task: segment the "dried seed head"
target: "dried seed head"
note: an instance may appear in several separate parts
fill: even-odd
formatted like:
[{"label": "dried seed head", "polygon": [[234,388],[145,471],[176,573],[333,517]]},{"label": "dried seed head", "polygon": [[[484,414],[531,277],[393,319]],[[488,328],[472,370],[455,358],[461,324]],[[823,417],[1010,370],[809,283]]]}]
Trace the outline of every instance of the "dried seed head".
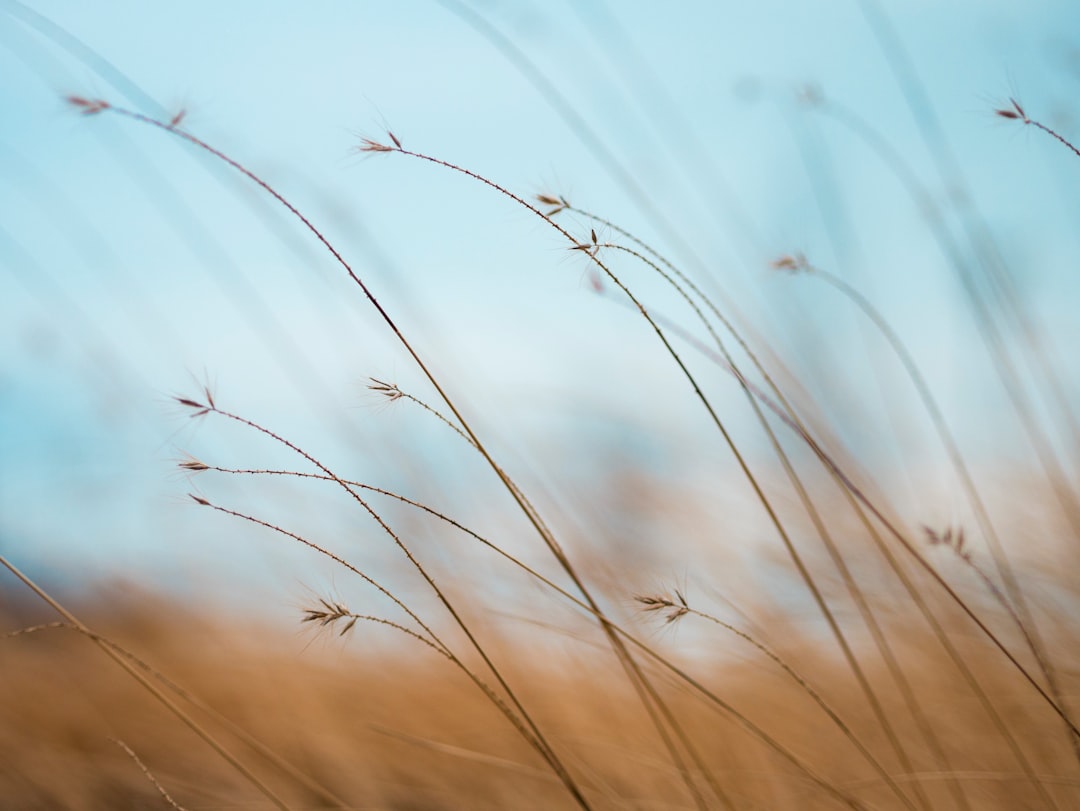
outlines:
[{"label": "dried seed head", "polygon": [[185,460],[178,463],[178,466],[183,469],[195,472],[210,470],[209,466],[196,459],[192,458],[191,459]]},{"label": "dried seed head", "polygon": [[359,617],[351,612],[345,605],[337,601],[317,598],[322,607],[311,607],[303,609],[303,615],[300,623],[316,623],[321,627],[333,625],[343,619],[348,620],[337,635],[343,636],[353,628]]},{"label": "dried seed head", "polygon": [[571,246],[568,250],[580,251],[585,252],[594,258],[597,254],[600,247],[597,236],[594,229],[590,229],[590,234],[589,241],[578,242]]},{"label": "dried seed head", "polygon": [[643,610],[658,610],[667,606],[668,602],[663,598],[658,596],[644,595],[636,595],[633,599],[647,607]]},{"label": "dried seed head", "polygon": [[361,139],[361,145],[355,148],[357,152],[391,152],[395,151],[395,147],[389,146],[365,137]]},{"label": "dried seed head", "polygon": [[169,126],[171,128],[178,128],[181,124],[186,116],[188,110],[182,108],[170,119]]},{"label": "dried seed head", "polygon": [[554,196],[542,193],[539,193],[534,196],[537,201],[547,206],[553,207],[544,213],[546,217],[551,217],[568,208],[570,206],[563,196]]},{"label": "dried seed head", "polygon": [[388,129],[387,134],[391,140],[398,149],[401,149],[402,147],[401,143],[397,137]]},{"label": "dried seed head", "polygon": [[403,397],[404,393],[400,390],[396,384],[387,383],[374,378],[369,378],[370,382],[368,389],[383,395],[391,402]]},{"label": "dried seed head", "polygon": [[80,110],[83,115],[91,115],[99,113],[109,109],[111,105],[107,101],[100,99],[89,99],[76,95],[70,95],[65,98],[68,103]]},{"label": "dried seed head", "polygon": [[210,502],[204,498],[203,498],[192,493],[188,493],[189,497],[199,504],[203,506],[211,506]]},{"label": "dried seed head", "polygon": [[793,255],[785,254],[770,262],[770,267],[776,270],[781,270],[793,273],[808,271],[811,269],[806,257],[801,253],[797,253]]},{"label": "dried seed head", "polygon": [[938,532],[924,524],[922,528],[930,544],[936,546],[944,546],[952,550],[958,557],[967,562],[971,562],[971,552],[966,546],[966,541],[963,527],[959,528],[955,531],[950,527],[943,532]]},{"label": "dried seed head", "polygon": [[658,612],[664,614],[665,625],[673,623],[690,613],[689,607],[681,593],[676,592],[679,602],[677,603],[669,597],[662,595],[638,595],[633,598],[644,606],[643,610],[649,612]]},{"label": "dried seed head", "polygon": [[188,398],[180,397],[175,397],[176,402],[185,407],[194,410],[188,415],[192,418],[199,417],[209,413],[212,407],[209,407],[202,403]]},{"label": "dried seed head", "polygon": [[994,110],[995,114],[1001,117],[1012,120],[1020,120],[1028,124],[1030,121],[1022,107],[1014,98],[1009,98],[1011,108],[1001,108]]},{"label": "dried seed head", "polygon": [[925,525],[922,528],[928,540],[931,545],[947,545],[951,537],[951,529],[947,529],[944,533],[939,534],[935,529]]}]

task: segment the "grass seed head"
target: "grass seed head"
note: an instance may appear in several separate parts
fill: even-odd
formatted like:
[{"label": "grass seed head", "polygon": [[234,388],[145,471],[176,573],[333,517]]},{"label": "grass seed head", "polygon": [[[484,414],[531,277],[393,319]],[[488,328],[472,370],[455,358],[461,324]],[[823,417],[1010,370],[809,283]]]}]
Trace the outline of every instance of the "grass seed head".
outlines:
[{"label": "grass seed head", "polygon": [[303,609],[303,616],[300,623],[317,623],[320,628],[334,625],[342,620],[347,620],[337,635],[342,637],[354,627],[359,617],[354,614],[342,602],[318,598],[321,607],[310,607]]},{"label": "grass seed head", "polygon": [[389,402],[397,401],[405,395],[396,384],[387,383],[374,378],[369,378],[370,382],[368,389],[378,393],[386,397]]},{"label": "grass seed head", "polygon": [[1031,122],[1023,108],[1015,99],[1010,97],[1009,102],[1012,108],[1006,107],[995,109],[995,114],[1003,118],[1011,120],[1019,120],[1025,123]]},{"label": "grass seed head", "polygon": [[192,418],[200,417],[210,412],[214,408],[211,400],[211,407],[191,399],[178,396],[174,398],[180,405],[193,411],[188,415]]},{"label": "grass seed head", "polygon": [[633,598],[644,606],[643,611],[663,614],[665,624],[673,623],[690,613],[690,609],[681,593],[676,591],[678,602],[665,595],[638,595]]},{"label": "grass seed head", "polygon": [[963,527],[954,531],[951,527],[941,532],[936,531],[932,528],[924,525],[923,530],[930,544],[934,546],[943,546],[950,549],[963,560],[971,562],[971,553],[967,547]]},{"label": "grass seed head", "polygon": [[807,272],[811,271],[811,266],[805,256],[801,253],[785,254],[770,262],[770,267],[774,269],[792,273]]},{"label": "grass seed head", "polygon": [[569,204],[562,195],[558,197],[542,193],[537,193],[534,198],[540,203],[551,207],[545,214],[546,217],[551,217],[570,207]]},{"label": "grass seed head", "polygon": [[66,97],[66,102],[75,107],[84,115],[92,115],[97,114],[109,109],[111,106],[107,101],[100,99],[88,99],[84,97],[76,95],[70,95]]},{"label": "grass seed head", "polygon": [[[358,152],[365,153],[388,152],[393,152],[400,148],[400,144],[396,147],[387,145],[367,137],[363,137],[359,146],[354,149]],[[395,144],[398,142],[394,139]]]}]

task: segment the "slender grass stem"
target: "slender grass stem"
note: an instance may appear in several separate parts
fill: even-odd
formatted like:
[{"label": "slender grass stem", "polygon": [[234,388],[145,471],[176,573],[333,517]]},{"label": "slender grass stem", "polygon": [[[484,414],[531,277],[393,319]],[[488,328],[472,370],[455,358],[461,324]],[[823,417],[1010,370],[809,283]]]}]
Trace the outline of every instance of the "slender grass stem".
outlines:
[{"label": "slender grass stem", "polygon": [[291,807],[245,765],[230,752],[201,725],[169,698],[133,665],[95,634],[73,614],[2,555],[0,555],[0,563],[40,598],[48,604],[70,624],[90,639],[111,659],[132,677],[160,703],[190,729],[250,783],[280,811],[291,811]]}]

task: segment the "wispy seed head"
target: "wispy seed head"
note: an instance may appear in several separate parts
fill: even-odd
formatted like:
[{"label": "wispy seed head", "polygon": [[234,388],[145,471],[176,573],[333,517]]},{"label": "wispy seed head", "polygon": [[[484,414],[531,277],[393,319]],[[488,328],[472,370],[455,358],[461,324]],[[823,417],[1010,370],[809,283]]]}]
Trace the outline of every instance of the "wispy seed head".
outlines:
[{"label": "wispy seed head", "polygon": [[544,205],[553,207],[545,212],[545,216],[551,217],[568,208],[569,204],[563,196],[554,196],[542,193],[539,193],[534,196],[537,201]]},{"label": "wispy seed head", "polygon": [[951,549],[961,558],[965,560],[970,560],[970,551],[966,547],[964,532],[962,527],[955,531],[950,527],[941,532],[936,531],[932,528],[924,525],[923,530],[930,544],[936,546],[944,546]]},{"label": "wispy seed head", "polygon": [[211,406],[209,407],[202,403],[188,398],[180,397],[173,398],[181,405],[185,407],[193,410],[189,416],[193,418],[202,416],[210,412],[213,406],[211,400]]},{"label": "wispy seed head", "polygon": [[302,623],[314,622],[323,627],[334,624],[343,619],[348,620],[339,632],[339,636],[343,636],[351,630],[356,623],[358,617],[351,612],[346,606],[339,602],[318,598],[322,608],[317,607],[304,609],[304,615],[301,619]]},{"label": "wispy seed head", "polygon": [[[395,151],[395,147],[384,144],[369,138],[363,137],[360,144],[355,151],[362,152],[391,152]],[[395,143],[397,139],[393,139]],[[396,148],[400,148],[399,144]]]},{"label": "wispy seed head", "polygon": [[80,110],[83,115],[93,115],[108,110],[111,106],[107,101],[100,99],[88,99],[84,97],[76,95],[70,95],[65,98],[68,103]]},{"label": "wispy seed head", "polygon": [[770,262],[770,267],[776,270],[781,270],[793,273],[808,271],[811,269],[806,257],[802,253],[797,253],[793,255],[785,254]]},{"label": "wispy seed head", "polygon": [[657,612],[663,614],[666,624],[674,623],[689,613],[690,609],[685,599],[681,593],[676,590],[677,602],[666,595],[637,595],[634,599],[645,607],[641,610],[649,612]]},{"label": "wispy seed head", "polygon": [[404,394],[396,384],[387,383],[374,378],[369,378],[370,382],[368,389],[383,395],[392,402],[404,396]]},{"label": "wispy seed head", "polygon": [[1011,120],[1020,120],[1028,124],[1029,119],[1020,104],[1013,98],[1009,98],[1011,108],[999,108],[994,111],[997,116]]}]

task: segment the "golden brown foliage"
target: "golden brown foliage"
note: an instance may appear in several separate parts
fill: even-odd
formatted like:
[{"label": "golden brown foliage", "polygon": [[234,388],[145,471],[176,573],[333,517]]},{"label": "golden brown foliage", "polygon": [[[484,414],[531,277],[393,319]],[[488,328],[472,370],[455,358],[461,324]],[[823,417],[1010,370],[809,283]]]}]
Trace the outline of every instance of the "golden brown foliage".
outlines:
[{"label": "golden brown foliage", "polygon": [[[84,620],[250,732],[351,807],[370,809],[473,808],[547,809],[569,806],[564,788],[479,691],[421,646],[400,645],[373,625],[355,628],[352,640],[312,639],[264,627],[234,627],[228,615],[202,616],[144,595],[123,603],[84,609]],[[0,793],[9,807],[22,809],[164,807],[156,789],[109,738],[126,741],[165,789],[184,807],[255,808],[265,805],[226,765],[118,671],[89,641],[69,630],[52,628],[3,640],[0,684]],[[686,808],[682,786],[613,659],[568,643],[558,657],[529,644],[530,632],[518,629],[518,643],[501,642],[499,657],[598,808]],[[732,657],[738,639],[717,634],[715,662],[692,662],[704,681],[832,780],[878,807],[896,807],[867,766],[797,684],[748,646]],[[904,653],[908,674],[940,732],[973,808],[1032,808],[1033,795],[985,719],[938,658],[922,649],[921,635],[890,621],[891,640]],[[686,692],[661,678],[666,695],[739,807],[824,808],[836,806],[769,751]],[[1029,754],[1045,784],[1064,807],[1080,796],[1080,782],[1059,722],[1022,689],[993,652],[969,639],[971,662]],[[769,637],[874,749],[885,750],[843,664],[827,655],[827,644],[800,637],[794,624],[779,627],[773,619]],[[191,710],[296,808],[333,807],[199,710]],[[942,771],[931,762],[898,701],[887,705],[918,763],[917,774],[895,774],[900,784],[919,779],[937,806],[950,808]],[[11,631],[43,616],[37,608],[4,614],[4,626]],[[865,664],[876,682],[888,678],[869,656]],[[1069,649],[1054,645],[1058,656],[1071,656]]]}]

